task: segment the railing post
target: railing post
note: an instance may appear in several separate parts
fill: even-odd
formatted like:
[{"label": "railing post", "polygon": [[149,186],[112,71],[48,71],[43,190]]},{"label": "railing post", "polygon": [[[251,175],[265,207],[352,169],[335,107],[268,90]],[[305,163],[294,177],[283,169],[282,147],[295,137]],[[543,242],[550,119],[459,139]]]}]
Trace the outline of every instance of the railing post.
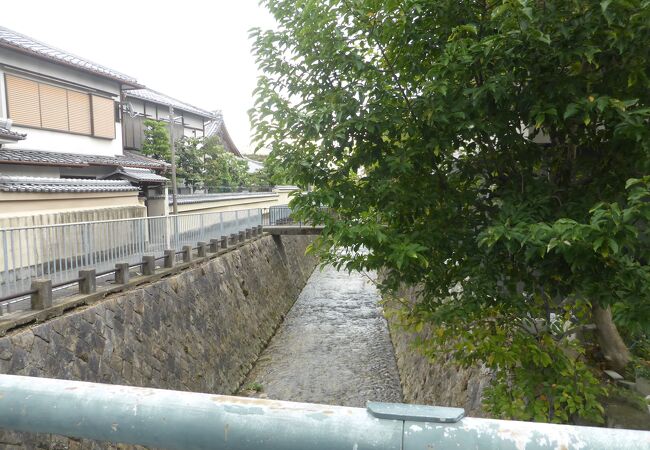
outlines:
[{"label": "railing post", "polygon": [[253,237],[257,237],[257,228],[256,226],[251,229],[251,236]]},{"label": "railing post", "polygon": [[118,284],[127,284],[130,278],[129,263],[117,263],[115,266],[115,282]]},{"label": "railing post", "polygon": [[220,245],[221,249],[227,249],[228,247],[228,237],[226,236],[221,236],[220,241]]},{"label": "railing post", "polygon": [[198,256],[201,257],[207,257],[207,253],[208,245],[206,242],[198,242],[197,246],[198,248]]},{"label": "railing post", "polygon": [[211,253],[215,253],[218,252],[219,247],[219,243],[220,243],[219,239],[211,239],[210,242],[210,251]]},{"label": "railing post", "polygon": [[79,270],[79,294],[90,294],[96,292],[96,270],[94,269]]},{"label": "railing post", "polygon": [[263,233],[263,227],[262,225],[258,225],[257,227],[258,231],[258,235],[260,235],[260,237]]},{"label": "railing post", "polygon": [[31,294],[31,310],[41,310],[48,308],[52,306],[52,281],[49,279],[33,279],[31,285],[31,289],[37,291]]},{"label": "railing post", "polygon": [[238,235],[233,233],[234,234],[230,234],[229,245],[236,245],[238,240]]},{"label": "railing post", "polygon": [[252,233],[250,228],[247,228],[245,231],[245,237],[247,240],[251,238],[252,237]]},{"label": "railing post", "polygon": [[184,246],[183,247],[183,262],[191,262],[192,258],[192,250],[193,252],[192,246],[188,245]]},{"label": "railing post", "polygon": [[245,241],[246,237],[245,231],[239,231],[239,242],[241,243]]},{"label": "railing post", "polygon": [[155,273],[155,256],[151,255],[144,255],[142,258],[142,271],[143,275],[154,275]]},{"label": "railing post", "polygon": [[175,251],[171,249],[167,249],[165,250],[164,251],[164,267],[167,268],[173,268],[175,263],[176,255]]}]

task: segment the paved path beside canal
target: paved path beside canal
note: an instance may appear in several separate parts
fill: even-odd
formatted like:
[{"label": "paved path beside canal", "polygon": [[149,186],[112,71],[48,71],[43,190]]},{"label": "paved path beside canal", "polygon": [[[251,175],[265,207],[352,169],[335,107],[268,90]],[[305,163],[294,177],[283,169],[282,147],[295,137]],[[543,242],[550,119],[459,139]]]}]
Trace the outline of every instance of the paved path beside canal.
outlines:
[{"label": "paved path beside canal", "polygon": [[273,399],[363,407],[368,400],[394,402],[400,402],[402,398],[398,372],[387,326],[378,303],[380,297],[374,285],[363,275],[356,273],[338,272],[332,266],[321,270],[317,268],[276,334],[260,357],[244,384],[244,388],[256,385],[263,389],[258,394],[247,390],[244,394],[267,397]]}]

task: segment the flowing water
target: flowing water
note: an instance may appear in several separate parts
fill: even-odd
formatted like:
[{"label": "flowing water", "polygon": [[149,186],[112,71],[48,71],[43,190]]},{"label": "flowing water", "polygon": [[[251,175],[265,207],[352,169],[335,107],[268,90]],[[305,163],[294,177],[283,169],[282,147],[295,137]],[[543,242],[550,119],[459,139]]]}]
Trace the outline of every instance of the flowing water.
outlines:
[{"label": "flowing water", "polygon": [[400,383],[393,350],[386,322],[378,303],[380,296],[375,287],[364,274],[341,272],[329,266],[322,270],[316,269],[296,302],[268,346],[261,355],[243,385],[242,394],[273,399],[363,407],[367,401],[401,402],[402,398]]}]

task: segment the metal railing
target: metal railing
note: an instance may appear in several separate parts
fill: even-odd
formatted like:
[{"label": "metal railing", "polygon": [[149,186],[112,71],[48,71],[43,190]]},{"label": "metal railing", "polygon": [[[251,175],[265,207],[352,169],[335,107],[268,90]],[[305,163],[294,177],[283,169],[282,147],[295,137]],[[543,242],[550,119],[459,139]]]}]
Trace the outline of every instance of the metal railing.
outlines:
[{"label": "metal railing", "polygon": [[[54,288],[79,281],[79,270],[94,269],[98,276],[114,272],[116,263],[126,263],[132,266],[141,264],[143,255],[151,255],[156,259],[163,259],[165,251],[173,250],[179,254],[188,245],[196,246],[199,242],[230,235],[262,225],[269,213],[261,209],[249,209],[237,211],[140,218],[0,229],[0,313],[3,306],[11,311],[12,304],[18,301],[17,297],[26,296],[34,292],[32,281],[36,279],[49,279]],[[16,305],[15,309],[25,309]]]},{"label": "metal railing", "polygon": [[268,221],[266,225],[274,226],[279,225],[293,224],[294,220],[291,214],[291,210],[288,205],[269,206],[268,213]]},{"label": "metal railing", "polygon": [[650,448],[650,432],[640,431],[473,418],[465,417],[463,409],[442,407],[369,402],[366,409],[176,391],[0,374],[0,428],[35,433],[46,433],[118,443],[173,449],[289,450],[308,449],[347,450],[351,449],[402,450],[429,449],[490,449],[517,450],[567,449],[640,450]]},{"label": "metal railing", "polygon": [[[316,225],[310,222],[304,222],[300,220],[296,220],[291,209],[288,205],[269,206],[268,223],[265,224],[270,226],[293,225],[309,227]],[[321,207],[320,211],[329,215],[333,214],[333,210],[327,207]]]}]

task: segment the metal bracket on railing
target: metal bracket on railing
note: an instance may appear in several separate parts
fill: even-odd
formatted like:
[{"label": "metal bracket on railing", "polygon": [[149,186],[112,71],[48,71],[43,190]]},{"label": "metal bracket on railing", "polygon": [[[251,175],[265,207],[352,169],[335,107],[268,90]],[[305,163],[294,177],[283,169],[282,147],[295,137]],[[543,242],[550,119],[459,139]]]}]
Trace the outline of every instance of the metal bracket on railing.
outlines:
[{"label": "metal bracket on railing", "polygon": [[369,413],[375,417],[385,419],[399,420],[421,422],[454,423],[460,421],[465,415],[464,408],[444,407],[393,403],[373,402],[367,402],[366,408]]}]

